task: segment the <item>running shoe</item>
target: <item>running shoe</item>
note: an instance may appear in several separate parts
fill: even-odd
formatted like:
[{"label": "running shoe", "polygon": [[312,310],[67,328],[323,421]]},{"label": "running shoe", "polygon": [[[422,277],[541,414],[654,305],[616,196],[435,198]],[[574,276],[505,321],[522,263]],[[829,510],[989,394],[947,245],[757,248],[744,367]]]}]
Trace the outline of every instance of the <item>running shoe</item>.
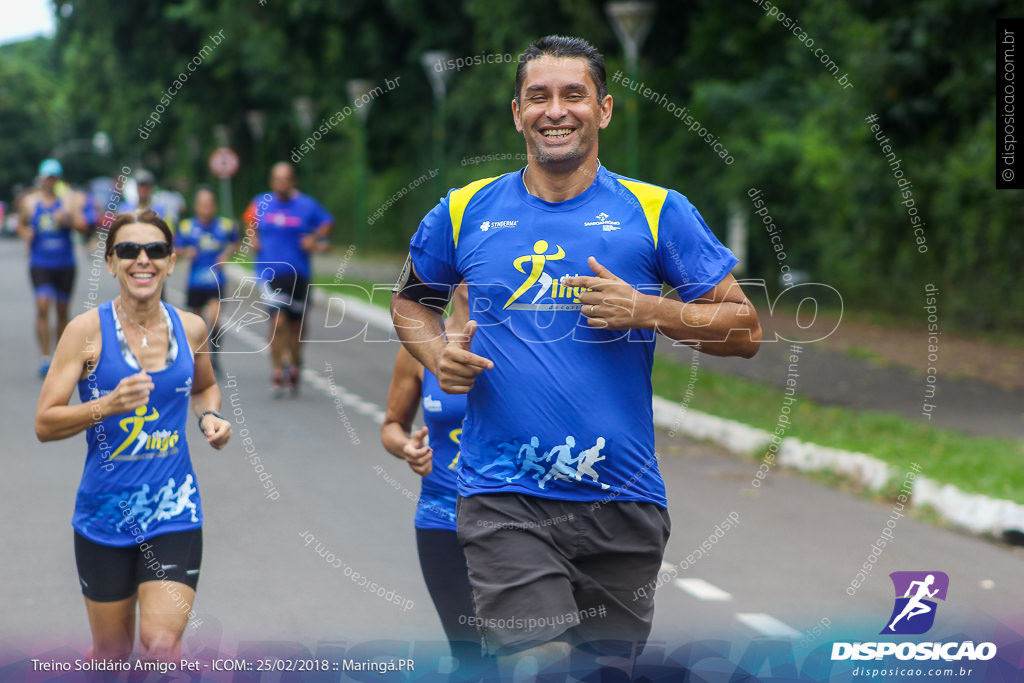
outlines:
[{"label": "running shoe", "polygon": [[272,397],[276,399],[284,398],[285,393],[285,373],[283,369],[275,369],[272,378]]}]

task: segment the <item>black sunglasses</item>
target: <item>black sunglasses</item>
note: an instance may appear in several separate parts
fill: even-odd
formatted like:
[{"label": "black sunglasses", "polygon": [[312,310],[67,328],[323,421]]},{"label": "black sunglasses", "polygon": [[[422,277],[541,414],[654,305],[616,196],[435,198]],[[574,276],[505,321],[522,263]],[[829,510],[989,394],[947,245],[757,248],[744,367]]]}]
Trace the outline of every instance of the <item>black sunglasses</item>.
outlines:
[{"label": "black sunglasses", "polygon": [[167,242],[160,241],[143,244],[135,242],[122,242],[118,243],[113,246],[113,251],[119,258],[129,260],[135,259],[139,256],[140,252],[144,249],[150,259],[163,259],[168,257],[172,251],[171,245]]}]

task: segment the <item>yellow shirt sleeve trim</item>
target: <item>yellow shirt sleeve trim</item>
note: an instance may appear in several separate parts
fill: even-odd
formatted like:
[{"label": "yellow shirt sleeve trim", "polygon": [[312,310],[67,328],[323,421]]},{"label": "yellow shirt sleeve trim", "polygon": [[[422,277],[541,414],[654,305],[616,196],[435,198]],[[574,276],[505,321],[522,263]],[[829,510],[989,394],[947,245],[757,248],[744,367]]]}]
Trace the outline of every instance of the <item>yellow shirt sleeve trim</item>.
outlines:
[{"label": "yellow shirt sleeve trim", "polygon": [[646,217],[656,248],[658,244],[659,221],[662,208],[667,198],[668,190],[654,185],[633,181],[621,179],[617,180],[636,197],[640,203]]},{"label": "yellow shirt sleeve trim", "polygon": [[452,191],[449,197],[449,211],[453,232],[454,245],[457,247],[464,213],[468,204],[474,195],[484,187],[498,178],[500,176],[477,180],[459,189]]}]

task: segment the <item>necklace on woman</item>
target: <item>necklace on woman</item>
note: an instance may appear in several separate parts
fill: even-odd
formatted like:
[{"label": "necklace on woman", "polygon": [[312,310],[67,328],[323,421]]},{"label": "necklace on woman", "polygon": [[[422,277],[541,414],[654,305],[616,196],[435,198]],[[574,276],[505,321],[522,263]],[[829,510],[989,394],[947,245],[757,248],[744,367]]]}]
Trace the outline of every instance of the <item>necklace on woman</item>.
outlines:
[{"label": "necklace on woman", "polygon": [[143,333],[141,348],[148,348],[148,336],[152,333],[155,337],[155,333],[149,330],[133,320],[125,311],[119,300],[118,307],[122,315],[133,325]]}]

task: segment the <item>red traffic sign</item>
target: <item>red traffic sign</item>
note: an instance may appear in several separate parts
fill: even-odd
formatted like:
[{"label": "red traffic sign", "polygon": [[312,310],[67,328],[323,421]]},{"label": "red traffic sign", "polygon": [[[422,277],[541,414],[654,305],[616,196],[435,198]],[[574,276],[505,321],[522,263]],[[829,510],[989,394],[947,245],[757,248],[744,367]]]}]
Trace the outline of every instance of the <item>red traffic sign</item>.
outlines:
[{"label": "red traffic sign", "polygon": [[229,147],[219,147],[214,150],[209,159],[209,168],[212,174],[218,178],[223,179],[230,178],[237,173],[239,166],[239,158],[236,152]]}]

